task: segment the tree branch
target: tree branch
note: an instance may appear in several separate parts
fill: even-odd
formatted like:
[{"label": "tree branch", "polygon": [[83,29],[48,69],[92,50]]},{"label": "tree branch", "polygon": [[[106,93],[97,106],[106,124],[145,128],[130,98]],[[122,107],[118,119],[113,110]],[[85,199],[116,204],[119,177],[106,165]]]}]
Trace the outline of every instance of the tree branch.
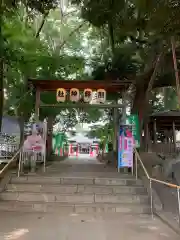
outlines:
[{"label": "tree branch", "polygon": [[47,18],[49,14],[49,11],[45,13],[44,12],[43,17],[41,23],[39,27],[35,36],[35,38],[38,38],[41,32]]},{"label": "tree branch", "polygon": [[77,9],[75,10],[74,10],[63,15],[63,18],[68,16],[78,11]]},{"label": "tree branch", "polygon": [[82,23],[77,27],[71,31],[67,38],[63,41],[59,47],[60,50],[65,44],[66,44],[68,39],[77,31],[82,27],[83,27],[86,22],[85,20],[83,23]]},{"label": "tree branch", "polygon": [[146,92],[146,99],[148,99],[149,94],[152,90],[154,82],[155,81],[158,70],[163,56],[163,50],[157,57],[155,63],[154,69],[149,82],[148,84],[148,88]]}]

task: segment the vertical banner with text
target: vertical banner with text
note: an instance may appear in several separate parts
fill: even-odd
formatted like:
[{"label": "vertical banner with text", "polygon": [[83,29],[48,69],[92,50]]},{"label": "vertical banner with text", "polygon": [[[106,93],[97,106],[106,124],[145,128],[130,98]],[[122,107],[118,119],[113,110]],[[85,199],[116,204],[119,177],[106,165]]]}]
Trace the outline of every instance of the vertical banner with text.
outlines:
[{"label": "vertical banner with text", "polygon": [[137,114],[133,114],[127,117],[127,126],[128,124],[132,126],[132,134],[134,138],[135,143],[135,147],[138,148],[140,147],[140,132],[139,119]]},{"label": "vertical banner with text", "polygon": [[133,166],[133,154],[134,140],[132,134],[132,130],[130,126],[126,125],[120,127],[119,137],[118,146],[118,169],[121,168],[125,167],[132,168]]}]

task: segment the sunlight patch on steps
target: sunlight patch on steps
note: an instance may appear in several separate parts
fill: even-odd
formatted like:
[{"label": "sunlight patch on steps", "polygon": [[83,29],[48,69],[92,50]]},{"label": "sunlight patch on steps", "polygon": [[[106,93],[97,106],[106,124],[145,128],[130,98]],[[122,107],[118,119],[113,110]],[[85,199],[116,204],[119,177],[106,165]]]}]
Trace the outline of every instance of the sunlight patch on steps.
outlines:
[{"label": "sunlight patch on steps", "polygon": [[19,239],[26,234],[30,232],[29,231],[28,229],[17,229],[5,235],[4,238],[6,240],[14,240]]}]

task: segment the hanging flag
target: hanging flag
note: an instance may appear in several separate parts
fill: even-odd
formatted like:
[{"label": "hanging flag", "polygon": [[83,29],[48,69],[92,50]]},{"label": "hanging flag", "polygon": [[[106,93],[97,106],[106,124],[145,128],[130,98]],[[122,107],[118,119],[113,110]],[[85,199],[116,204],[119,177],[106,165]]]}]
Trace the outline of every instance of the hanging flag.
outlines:
[{"label": "hanging flag", "polygon": [[137,114],[133,114],[127,117],[127,124],[130,124],[132,127],[132,133],[135,143],[135,147],[138,148],[140,147],[140,132],[139,119]]},{"label": "hanging flag", "polygon": [[105,151],[103,152],[108,153],[108,143],[106,141],[105,147]]}]

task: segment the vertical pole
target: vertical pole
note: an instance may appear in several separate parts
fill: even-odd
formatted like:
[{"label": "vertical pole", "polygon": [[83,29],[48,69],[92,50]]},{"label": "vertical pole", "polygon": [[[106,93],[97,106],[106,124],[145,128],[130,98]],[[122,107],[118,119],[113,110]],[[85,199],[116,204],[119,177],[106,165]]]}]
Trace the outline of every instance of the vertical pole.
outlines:
[{"label": "vertical pole", "polygon": [[[43,129],[43,135],[44,143],[44,147],[43,152],[44,150],[43,154],[44,160],[44,172],[46,172],[46,152],[47,148],[46,150],[47,135],[47,122],[45,118],[43,125],[44,126]],[[51,148],[52,146],[52,138],[51,140]]]},{"label": "vertical pole", "polygon": [[117,109],[115,108],[113,109],[113,113],[114,127],[114,138],[113,145],[113,149],[116,153],[117,147]]},{"label": "vertical pole", "polygon": [[21,149],[20,154],[20,156],[18,166],[18,177],[20,177],[20,175],[22,164],[22,159],[23,155],[22,157],[23,151]]},{"label": "vertical pole", "polygon": [[73,153],[73,148],[71,143],[70,146],[70,157]]},{"label": "vertical pole", "polygon": [[72,144],[70,144],[70,157],[73,153],[73,151]]},{"label": "vertical pole", "polygon": [[47,157],[51,157],[50,156],[52,152],[52,145],[53,137],[52,133],[53,129],[53,118],[52,116],[48,116],[48,118],[46,124],[46,134],[47,150]]},{"label": "vertical pole", "polygon": [[[121,124],[124,125],[126,124],[126,95],[125,91],[122,95],[122,102],[123,106],[122,109],[122,113]],[[129,169],[125,168],[122,170],[126,173],[128,170]],[[124,140],[123,142],[122,146],[124,144]]]},{"label": "vertical pole", "polygon": [[153,123],[154,137],[154,144],[158,143],[157,142],[157,130],[156,119],[154,119]]},{"label": "vertical pole", "polygon": [[127,93],[123,92],[122,97],[122,106],[123,104],[122,109],[122,113],[121,124],[125,125],[126,123],[126,94]]},{"label": "vertical pole", "polygon": [[96,156],[98,156],[99,149],[99,145],[97,143],[96,148]]},{"label": "vertical pole", "polygon": [[92,154],[91,147],[90,145],[89,151],[89,155],[91,158]]},{"label": "vertical pole", "polygon": [[152,185],[152,181],[153,180],[149,179],[150,183],[150,201],[151,213],[152,219],[154,217],[153,210],[153,196]]},{"label": "vertical pole", "polygon": [[68,156],[72,155],[71,154],[71,144],[69,144],[68,149]]},{"label": "vertical pole", "polygon": [[146,129],[145,134],[146,132],[145,139],[145,149],[148,153],[149,147],[149,125],[147,122],[145,126]]},{"label": "vertical pole", "polygon": [[76,157],[78,157],[78,153],[79,149],[78,144],[77,144]]},{"label": "vertical pole", "polygon": [[135,151],[135,171],[136,181],[138,177],[138,168],[137,163],[138,165],[137,160],[137,155]]},{"label": "vertical pole", "polygon": [[133,177],[134,174],[134,166],[132,164],[131,171]]},{"label": "vertical pole", "polygon": [[175,127],[175,123],[174,120],[172,124],[173,134],[173,139],[174,149],[176,152],[176,132]]},{"label": "vertical pole", "polygon": [[40,99],[40,90],[38,87],[36,90],[36,98],[35,102],[36,100],[35,105],[35,121],[38,122],[39,120],[39,113]]},{"label": "vertical pole", "polygon": [[114,158],[113,161],[117,161],[117,131],[118,133],[117,128],[117,113],[118,109],[116,108],[114,108],[113,111],[114,115],[113,113],[114,117],[114,120],[113,118],[114,122],[114,134],[113,149],[113,153],[114,151],[113,158]]},{"label": "vertical pole", "polygon": [[179,221],[179,227],[180,225],[180,189],[178,188],[177,189],[178,204],[178,211],[179,217],[178,215]]},{"label": "vertical pole", "polygon": [[31,173],[35,173],[36,169],[36,165],[37,155],[36,151],[33,150],[33,153],[31,157]]},{"label": "vertical pole", "polygon": [[[36,93],[35,108],[35,122],[38,123],[39,119],[39,114],[40,98],[40,89],[38,88],[36,89]],[[35,172],[36,170],[36,168],[37,154],[34,150],[33,153],[33,155],[31,157],[31,172]]]}]

